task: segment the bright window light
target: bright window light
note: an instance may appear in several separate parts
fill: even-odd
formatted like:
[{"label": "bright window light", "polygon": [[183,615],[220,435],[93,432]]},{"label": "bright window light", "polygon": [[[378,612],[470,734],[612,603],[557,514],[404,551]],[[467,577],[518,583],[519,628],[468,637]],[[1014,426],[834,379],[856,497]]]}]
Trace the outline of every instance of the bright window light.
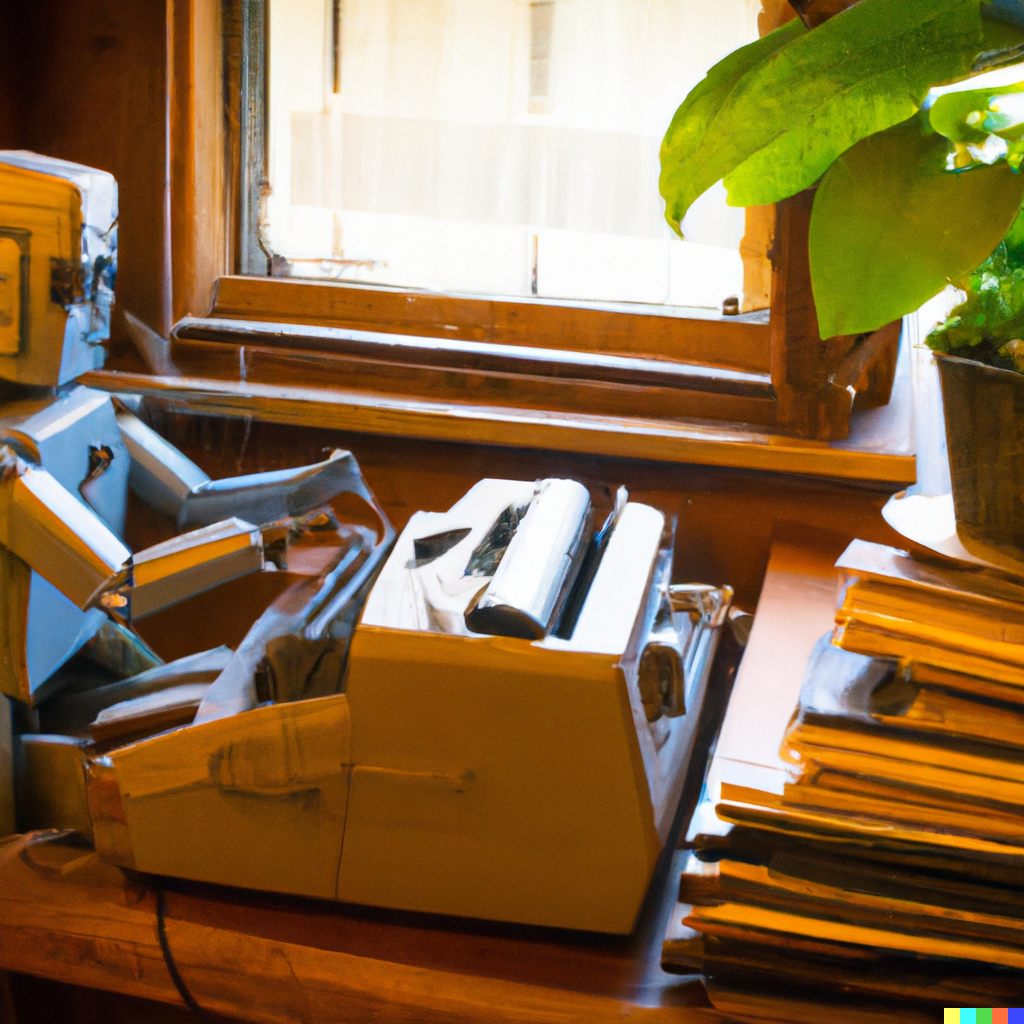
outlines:
[{"label": "bright window light", "polygon": [[760,0],[374,0],[270,0],[269,194],[263,240],[285,259],[276,261],[278,272],[452,292],[719,308],[726,297],[742,293],[743,272],[739,249],[745,226],[744,210],[727,207],[721,186],[699,199],[684,223],[686,241],[678,241],[665,222],[658,184],[660,143],[676,106],[713,63],[756,36]]}]

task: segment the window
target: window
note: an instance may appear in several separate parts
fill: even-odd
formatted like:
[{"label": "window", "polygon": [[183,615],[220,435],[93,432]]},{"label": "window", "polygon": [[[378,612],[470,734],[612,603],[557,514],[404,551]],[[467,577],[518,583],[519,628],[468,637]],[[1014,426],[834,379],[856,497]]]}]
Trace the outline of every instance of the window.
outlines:
[{"label": "window", "polygon": [[[390,117],[408,128],[465,137],[557,135],[562,86],[560,11],[584,10],[579,33],[653,22],[623,20],[623,12],[691,12],[647,39],[657,59],[633,65],[634,79],[593,74],[595,46],[579,46],[569,65],[592,69],[584,88],[599,95],[598,113],[631,111],[629,122],[569,125],[575,131],[659,140],[673,108],[694,78],[739,40],[707,39],[706,18],[731,10],[736,31],[769,30],[794,13],[784,0],[725,0],[714,6],[688,0],[547,0],[455,0],[230,0],[214,5],[193,0],[173,7],[167,123],[171,185],[167,244],[166,318],[179,379],[112,372],[109,386],[267,419],[381,434],[902,481],[913,479],[906,403],[884,410],[896,368],[897,329],[821,343],[809,299],[806,195],[746,214],[742,270],[766,305],[770,277],[772,310],[727,317],[704,295],[698,308],[661,304],[580,298],[627,294],[625,284],[655,278],[628,247],[677,245],[662,226],[653,170],[648,187],[607,196],[609,218],[640,196],[655,199],[661,238],[595,231],[569,271],[596,265],[609,289],[553,287],[551,239],[583,228],[432,217],[433,229],[489,232],[534,228],[504,251],[517,283],[502,289],[451,276],[457,285],[431,290],[395,268],[451,270],[445,248],[432,239],[421,262],[357,247],[359,219],[431,220],[424,213],[352,209],[346,198],[347,159],[370,168],[356,186],[383,185],[398,164],[380,159]],[[505,67],[510,114],[503,120],[444,119],[432,113],[450,62],[440,60],[446,33],[427,32],[437,11],[481,17],[490,8],[507,12],[506,53],[455,46],[476,56],[483,76]],[[294,203],[295,180],[330,165],[296,159],[293,140],[301,126],[321,142],[341,143],[343,174],[316,187],[342,188],[341,205]],[[267,95],[267,65],[287,40],[313,72],[292,82],[293,101]],[[434,47],[406,53],[420,97],[401,76],[391,85],[388,53],[417,26]],[[379,108],[349,108],[359,53]],[[425,17],[398,19],[366,56],[367,27],[407,6]],[[686,225],[705,269],[716,249],[735,261],[736,251],[697,238],[700,222]],[[600,170],[581,161],[580,187],[565,194],[588,202]],[[399,153],[402,171],[438,174],[416,149]],[[637,82],[667,105],[660,116],[634,103]],[[685,66],[688,80],[651,87],[650,76],[675,74],[701,45],[703,57]],[[430,114],[418,119],[386,108],[392,94]],[[855,394],[866,415],[840,448],[819,441],[848,437]],[[395,240],[412,250],[409,235],[363,231],[374,244]],[[471,108],[488,97],[448,89],[448,98]],[[641,37],[622,30],[604,34],[607,49]],[[705,222],[745,215],[710,203]],[[351,146],[350,117],[372,145]],[[316,245],[295,245],[306,229]],[[625,246],[609,258],[601,243]],[[501,193],[475,192],[485,204]]]},{"label": "window", "polygon": [[685,243],[665,225],[658,185],[660,141],[679,101],[716,60],[758,35],[759,0],[413,0],[269,0],[269,161],[263,244],[279,256],[273,273],[457,292],[577,300],[624,301],[717,309],[744,289],[740,248],[746,211],[725,206],[723,188],[701,199],[687,219]]}]

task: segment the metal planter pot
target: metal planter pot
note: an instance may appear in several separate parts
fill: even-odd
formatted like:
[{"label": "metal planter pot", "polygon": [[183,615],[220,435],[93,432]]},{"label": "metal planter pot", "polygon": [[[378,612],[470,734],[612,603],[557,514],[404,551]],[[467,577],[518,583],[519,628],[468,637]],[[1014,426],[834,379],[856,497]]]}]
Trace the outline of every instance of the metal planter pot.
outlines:
[{"label": "metal planter pot", "polygon": [[1007,558],[1019,563],[1024,551],[1024,375],[955,356],[937,354],[944,405],[949,460],[958,536],[973,554],[999,563]]}]

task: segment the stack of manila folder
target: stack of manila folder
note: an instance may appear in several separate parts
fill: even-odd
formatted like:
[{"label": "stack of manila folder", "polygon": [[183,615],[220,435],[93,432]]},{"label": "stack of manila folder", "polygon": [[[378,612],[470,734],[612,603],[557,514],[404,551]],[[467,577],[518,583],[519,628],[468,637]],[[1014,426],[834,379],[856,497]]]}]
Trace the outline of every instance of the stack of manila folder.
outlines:
[{"label": "stack of manila folder", "polygon": [[1024,580],[999,567],[938,557],[928,560],[882,545],[854,540],[836,562],[808,544],[780,539],[773,548],[765,584],[722,734],[688,838],[680,895],[662,955],[667,970],[703,972],[711,999],[720,1010],[777,1020],[819,1020],[822,1012],[843,1012],[865,1020],[929,1020],[940,1006],[1007,1004],[1024,993]]}]

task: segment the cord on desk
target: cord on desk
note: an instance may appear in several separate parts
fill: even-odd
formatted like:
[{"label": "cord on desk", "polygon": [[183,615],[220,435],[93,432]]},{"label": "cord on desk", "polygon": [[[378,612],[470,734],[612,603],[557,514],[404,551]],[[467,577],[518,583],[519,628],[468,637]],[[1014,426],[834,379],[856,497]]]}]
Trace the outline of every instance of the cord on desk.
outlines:
[{"label": "cord on desk", "polygon": [[18,1016],[16,1010],[8,972],[0,969],[0,1024],[18,1024]]},{"label": "cord on desk", "polygon": [[201,1020],[210,1021],[209,1017],[196,1001],[180,975],[170,949],[165,927],[166,899],[164,890],[158,886],[156,890],[156,924],[158,940],[169,975],[183,1001],[190,1011]]}]

